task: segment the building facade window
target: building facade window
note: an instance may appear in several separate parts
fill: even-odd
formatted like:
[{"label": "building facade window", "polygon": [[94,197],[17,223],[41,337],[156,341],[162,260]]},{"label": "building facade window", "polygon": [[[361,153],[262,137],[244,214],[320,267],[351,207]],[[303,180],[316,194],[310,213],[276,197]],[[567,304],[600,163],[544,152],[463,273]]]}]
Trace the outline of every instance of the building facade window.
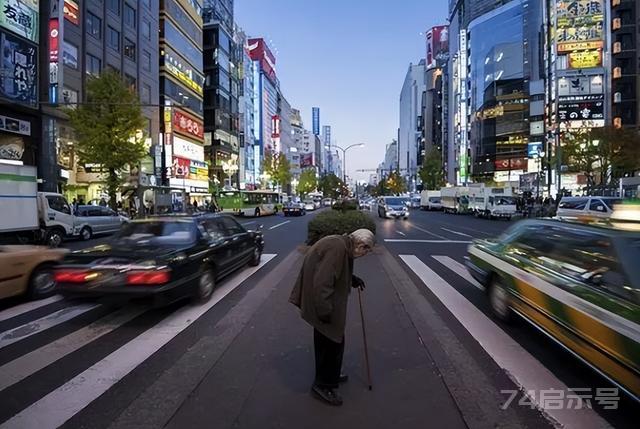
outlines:
[{"label": "building facade window", "polygon": [[127,27],[135,29],[137,27],[136,14],[136,10],[132,7],[129,4],[125,3],[124,8],[124,18],[125,24]]},{"label": "building facade window", "polygon": [[100,40],[101,36],[102,20],[93,14],[88,11],[86,22],[86,30],[88,34],[97,39]]},{"label": "building facade window", "polygon": [[151,69],[151,55],[148,51],[143,51],[142,56],[142,66],[145,71],[150,71]]},{"label": "building facade window", "polygon": [[151,87],[147,84],[143,84],[141,90],[141,102],[144,104],[151,104]]},{"label": "building facade window", "polygon": [[86,54],[86,73],[91,75],[98,76],[100,73],[102,67],[101,64],[101,60],[98,58],[90,54]]},{"label": "building facade window", "polygon": [[127,38],[125,38],[124,47],[124,55],[131,60],[134,61],[136,60],[136,47],[135,43]]},{"label": "building facade window", "polygon": [[65,40],[63,43],[63,63],[64,65],[73,69],[78,69],[78,47],[75,45]]},{"label": "building facade window", "polygon": [[120,52],[120,33],[116,30],[109,26],[108,25],[107,32],[107,42],[108,46],[118,52]]},{"label": "building facade window", "polygon": [[128,88],[131,92],[135,92],[136,90],[136,78],[127,74],[125,74],[125,83]]},{"label": "building facade window", "polygon": [[143,19],[141,31],[143,37],[147,40],[151,40],[151,25],[149,21]]},{"label": "building facade window", "polygon": [[109,10],[119,16],[120,14],[120,0],[107,0],[107,6]]}]

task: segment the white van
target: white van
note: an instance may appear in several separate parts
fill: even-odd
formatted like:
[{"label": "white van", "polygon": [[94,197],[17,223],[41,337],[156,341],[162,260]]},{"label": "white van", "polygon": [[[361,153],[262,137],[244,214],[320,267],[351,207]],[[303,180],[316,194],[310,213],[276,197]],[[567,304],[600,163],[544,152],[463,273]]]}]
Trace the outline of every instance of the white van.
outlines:
[{"label": "white van", "polygon": [[560,219],[567,218],[578,218],[609,219],[613,213],[614,205],[621,203],[622,199],[615,197],[586,196],[584,197],[563,197],[558,206],[556,217]]}]

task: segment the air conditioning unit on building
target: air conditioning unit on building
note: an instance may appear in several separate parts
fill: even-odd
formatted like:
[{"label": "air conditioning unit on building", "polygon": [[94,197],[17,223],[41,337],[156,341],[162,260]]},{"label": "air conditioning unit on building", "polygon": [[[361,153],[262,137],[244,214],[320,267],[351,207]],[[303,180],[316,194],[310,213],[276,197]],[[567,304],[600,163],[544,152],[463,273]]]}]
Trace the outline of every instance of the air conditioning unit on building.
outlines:
[{"label": "air conditioning unit on building", "polygon": [[620,103],[622,101],[622,97],[620,92],[617,92],[613,94],[613,102],[616,103]]}]

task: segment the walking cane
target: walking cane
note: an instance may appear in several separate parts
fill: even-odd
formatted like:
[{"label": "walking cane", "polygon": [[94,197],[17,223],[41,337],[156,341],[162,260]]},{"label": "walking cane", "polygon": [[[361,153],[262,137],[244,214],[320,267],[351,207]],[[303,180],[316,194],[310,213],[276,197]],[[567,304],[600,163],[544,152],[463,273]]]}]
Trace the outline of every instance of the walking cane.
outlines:
[{"label": "walking cane", "polygon": [[372,386],[370,369],[368,353],[368,349],[364,317],[362,304],[361,293],[361,288],[358,288],[358,296],[360,312],[362,324],[362,328],[364,344],[365,362],[367,374],[368,384],[368,388],[371,392]]}]

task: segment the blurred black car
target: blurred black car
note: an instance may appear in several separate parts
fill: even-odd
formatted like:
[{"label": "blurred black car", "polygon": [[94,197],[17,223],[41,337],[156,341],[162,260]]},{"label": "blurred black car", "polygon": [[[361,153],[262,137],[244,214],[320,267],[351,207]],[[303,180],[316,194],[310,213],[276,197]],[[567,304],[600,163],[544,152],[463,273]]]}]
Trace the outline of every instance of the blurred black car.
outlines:
[{"label": "blurred black car", "polygon": [[283,212],[285,216],[301,216],[306,214],[305,205],[301,203],[293,202],[288,202],[283,205]]},{"label": "blurred black car", "polygon": [[260,262],[264,246],[262,231],[248,231],[231,216],[218,214],[205,214],[200,216],[169,216],[136,221],[126,224],[110,243],[71,253],[66,256],[54,273],[58,291],[66,296],[85,296],[129,298],[152,297],[159,304],[164,304],[188,297],[203,301],[208,299],[213,292],[217,281],[223,277],[246,265],[257,266]]}]

